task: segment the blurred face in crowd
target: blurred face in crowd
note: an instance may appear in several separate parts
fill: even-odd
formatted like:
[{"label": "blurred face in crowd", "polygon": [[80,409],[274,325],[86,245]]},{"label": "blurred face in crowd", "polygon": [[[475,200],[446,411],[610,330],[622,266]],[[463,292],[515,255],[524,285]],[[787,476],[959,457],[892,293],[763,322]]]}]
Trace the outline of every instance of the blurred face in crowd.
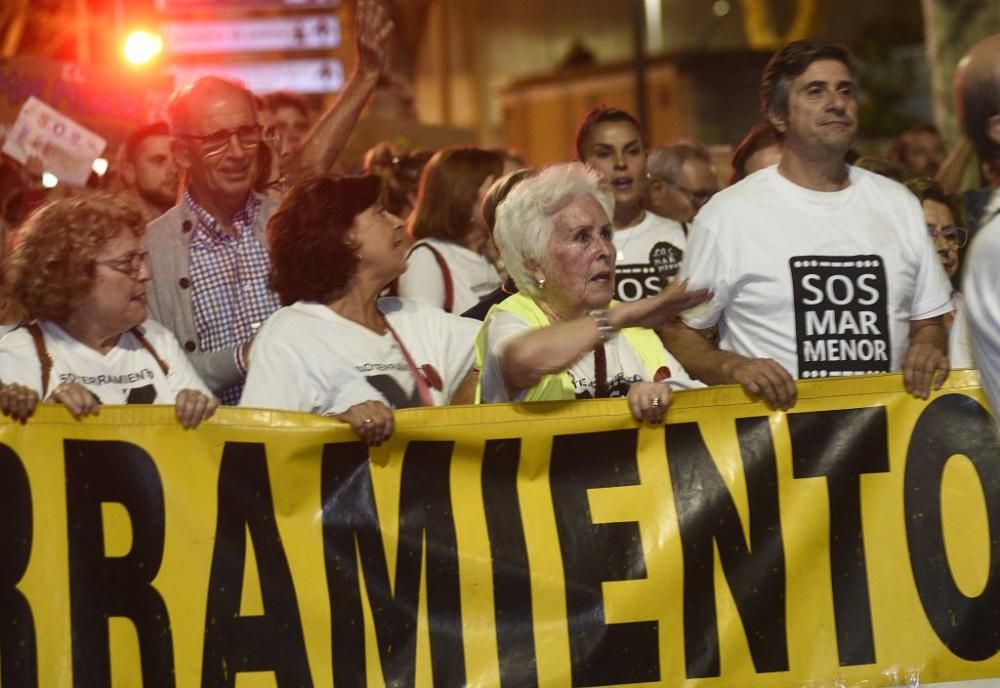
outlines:
[{"label": "blurred face in crowd", "polygon": [[675,186],[688,201],[690,209],[690,216],[684,220],[691,221],[697,212],[719,189],[718,179],[714,168],[703,160],[692,158],[685,161],[678,172]]},{"label": "blurred face in crowd", "polygon": [[781,149],[780,145],[776,144],[759,149],[747,158],[745,165],[745,172],[747,176],[759,170],[779,163],[781,158]]},{"label": "blurred face in crowd", "polygon": [[122,174],[126,185],[149,204],[164,212],[176,203],[179,180],[178,168],[171,150],[171,137],[166,135],[147,136],[136,148],[133,161],[124,163]]},{"label": "blurred face in crowd", "polygon": [[306,116],[297,108],[293,106],[287,105],[275,109],[273,113],[273,124],[278,142],[278,149],[280,160],[284,165],[302,146],[309,129],[309,122]]},{"label": "blurred face in crowd", "polygon": [[180,136],[180,144],[175,149],[178,165],[189,172],[192,192],[199,203],[209,203],[234,208],[242,206],[245,202],[257,173],[258,148],[261,144],[261,131],[252,101],[243,92],[227,85],[220,85],[202,95],[194,109],[195,113],[186,124],[186,129]]},{"label": "blurred face in crowd", "polygon": [[594,197],[584,194],[575,194],[551,218],[552,226],[545,265],[537,269],[536,278],[543,277],[545,281],[541,297],[557,314],[566,319],[577,317],[588,310],[607,307],[612,297],[614,288],[615,250],[612,240],[613,229],[605,211]]},{"label": "blurred face in crowd", "polygon": [[932,237],[941,262],[949,278],[953,278],[957,274],[959,266],[959,249],[967,242],[967,231],[963,228],[956,226],[954,217],[948,206],[935,200],[924,199],[922,205],[928,230]]},{"label": "blurred face in crowd", "polygon": [[627,121],[608,121],[596,125],[590,132],[584,145],[585,162],[602,174],[611,186],[615,199],[616,215],[637,213],[640,209],[645,191],[645,175],[646,155],[640,133],[634,125]]},{"label": "blurred face in crowd", "polygon": [[931,131],[917,131],[904,134],[903,145],[901,152],[902,162],[911,176],[922,177],[933,177],[937,172],[945,156],[943,143],[939,135]]},{"label": "blurred face in crowd", "polygon": [[803,73],[791,81],[789,89],[786,117],[772,116],[772,122],[779,131],[785,133],[784,146],[802,151],[842,156],[849,150],[854,141],[857,129],[858,106],[854,81],[846,65],[836,60],[825,59],[812,62]]}]

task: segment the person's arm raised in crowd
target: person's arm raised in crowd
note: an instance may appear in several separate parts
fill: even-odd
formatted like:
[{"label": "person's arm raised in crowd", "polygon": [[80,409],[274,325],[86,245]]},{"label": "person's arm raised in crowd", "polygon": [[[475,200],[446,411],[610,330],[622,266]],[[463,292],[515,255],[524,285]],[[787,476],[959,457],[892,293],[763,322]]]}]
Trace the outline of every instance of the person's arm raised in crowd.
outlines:
[{"label": "person's arm raised in crowd", "polygon": [[660,329],[660,334],[667,348],[681,363],[691,376],[709,385],[740,384],[752,397],[761,399],[772,408],[786,410],[796,402],[796,388],[794,379],[780,364],[771,359],[750,358],[731,352],[720,350],[711,341],[711,330],[696,330],[678,321]]},{"label": "person's arm raised in crowd", "polygon": [[345,146],[366,102],[374,90],[383,71],[386,55],[387,39],[394,26],[388,12],[377,0],[359,0],[356,7],[356,65],[336,102],[324,113],[312,128],[301,148],[292,159],[285,173],[290,183],[311,176],[326,174],[330,169]]},{"label": "person's arm raised in crowd", "polygon": [[966,136],[961,136],[957,144],[948,154],[935,176],[936,180],[947,194],[957,193],[961,188],[962,181],[966,174],[970,161],[975,159],[971,142]]},{"label": "person's arm raised in crowd", "polygon": [[932,386],[934,390],[940,389],[950,372],[950,366],[947,354],[947,336],[943,316],[910,321],[909,344],[902,364],[905,390],[916,398],[925,399],[929,396]]},{"label": "person's arm raised in crowd", "polygon": [[[536,329],[515,338],[506,345],[503,354],[503,377],[510,391],[517,391],[532,387],[546,375],[562,372],[601,341],[603,334],[595,318],[584,316],[571,320]],[[710,296],[707,290],[687,291],[687,282],[681,282],[661,291],[658,295],[622,304],[607,311],[608,324],[614,331],[630,327],[645,327],[656,330],[666,323],[679,317],[682,312],[703,302]]]}]

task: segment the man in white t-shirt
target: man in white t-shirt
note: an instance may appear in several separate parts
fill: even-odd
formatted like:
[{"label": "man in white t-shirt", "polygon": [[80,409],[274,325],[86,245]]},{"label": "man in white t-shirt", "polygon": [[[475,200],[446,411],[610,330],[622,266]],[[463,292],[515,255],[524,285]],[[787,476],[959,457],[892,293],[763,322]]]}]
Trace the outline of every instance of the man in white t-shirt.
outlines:
[{"label": "man in white t-shirt", "polygon": [[[969,250],[962,290],[965,298],[964,313],[972,342],[974,356],[983,387],[995,412],[1000,408],[1000,268],[1000,215],[995,214],[978,232]],[[1000,159],[1000,33],[978,42],[962,60],[956,77],[958,106],[965,132],[973,143],[982,160]]]},{"label": "man in white t-shirt", "polygon": [[921,399],[942,384],[949,370],[943,315],[951,311],[949,284],[928,236],[919,202],[900,184],[844,163],[856,135],[858,106],[851,57],[843,47],[824,41],[797,41],[786,46],[771,59],[761,82],[762,108],[783,139],[780,164],[761,170],[718,194],[701,211],[693,226],[680,276],[689,279],[691,288],[709,287],[713,300],[684,314],[683,322],[663,332],[668,346],[692,376],[710,384],[740,383],[748,393],[776,408],[788,409],[796,400],[795,378],[811,379],[903,370],[906,390]]}]

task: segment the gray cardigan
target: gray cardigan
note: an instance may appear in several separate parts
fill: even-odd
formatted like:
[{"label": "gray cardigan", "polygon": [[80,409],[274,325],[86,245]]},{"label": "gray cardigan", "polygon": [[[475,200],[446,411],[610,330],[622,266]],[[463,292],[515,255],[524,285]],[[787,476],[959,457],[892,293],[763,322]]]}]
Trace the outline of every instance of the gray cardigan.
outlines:
[{"label": "gray cardigan", "polygon": [[[174,333],[198,373],[207,386],[217,394],[223,390],[241,381],[243,377],[235,361],[235,349],[210,352],[201,351],[197,338],[192,299],[190,273],[190,246],[193,230],[197,225],[197,216],[183,201],[148,224],[146,238],[152,275],[152,280],[148,295],[150,317],[162,324]],[[266,246],[265,233],[266,224],[276,205],[273,199],[258,195],[262,203],[253,228],[255,236]]]}]

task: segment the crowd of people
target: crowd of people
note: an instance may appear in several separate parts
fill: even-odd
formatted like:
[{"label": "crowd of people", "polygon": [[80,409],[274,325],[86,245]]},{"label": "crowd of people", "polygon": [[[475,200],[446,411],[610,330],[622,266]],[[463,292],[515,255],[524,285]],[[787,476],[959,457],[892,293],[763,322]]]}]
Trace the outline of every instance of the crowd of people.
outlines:
[{"label": "crowd of people", "polygon": [[[998,193],[974,191],[974,219],[950,179],[940,134],[927,124],[903,132],[884,160],[858,157],[854,150],[858,127],[857,72],[845,48],[822,40],[795,41],[774,54],[760,85],[762,119],[734,149],[731,177],[722,185],[707,147],[691,139],[648,150],[636,118],[624,110],[597,106],[579,124],[574,159],[535,170],[504,150],[470,147],[399,153],[386,143],[368,153],[363,176],[334,175],[335,163],[383,70],[391,20],[376,1],[360,0],[357,13],[356,66],[337,101],[313,123],[303,100],[291,94],[257,95],[226,77],[202,77],[173,95],[166,120],[138,128],[124,143],[118,175],[124,193],[85,192],[47,201],[28,179],[4,196],[4,279],[0,347],[0,411],[26,423],[41,400],[62,403],[77,417],[97,412],[102,404],[171,403],[182,426],[195,427],[223,404],[310,412],[340,418],[371,446],[383,443],[394,431],[393,411],[406,407],[622,397],[637,422],[661,423],[673,390],[734,383],[777,410],[796,404],[796,380],[901,371],[907,392],[924,399],[944,382],[951,366],[982,363],[973,351],[998,356],[996,285],[987,268],[979,268],[965,301],[957,287],[967,244],[979,225],[997,225]],[[999,48],[994,36],[973,61],[960,103],[967,131],[988,172],[1000,158]]]}]

